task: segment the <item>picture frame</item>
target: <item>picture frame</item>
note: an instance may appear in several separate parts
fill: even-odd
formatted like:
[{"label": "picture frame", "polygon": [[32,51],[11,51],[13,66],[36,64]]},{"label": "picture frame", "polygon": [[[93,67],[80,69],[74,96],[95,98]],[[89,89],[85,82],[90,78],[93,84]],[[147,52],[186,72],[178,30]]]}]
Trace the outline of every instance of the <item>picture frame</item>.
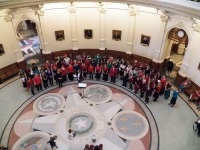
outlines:
[{"label": "picture frame", "polygon": [[120,30],[112,30],[112,39],[116,41],[121,41],[122,31]]},{"label": "picture frame", "polygon": [[59,31],[55,31],[55,35],[56,41],[61,41],[65,39],[64,30],[57,30]]},{"label": "picture frame", "polygon": [[199,62],[198,69],[199,71],[200,69],[200,64]]},{"label": "picture frame", "polygon": [[93,30],[91,29],[84,29],[84,38],[87,39],[92,39],[93,37]]},{"label": "picture frame", "polygon": [[3,44],[0,44],[0,56],[4,54],[5,54],[4,47],[3,49]]},{"label": "picture frame", "polygon": [[151,37],[147,35],[142,34],[141,37],[141,39],[140,44],[144,46],[148,46],[149,48],[150,42]]}]

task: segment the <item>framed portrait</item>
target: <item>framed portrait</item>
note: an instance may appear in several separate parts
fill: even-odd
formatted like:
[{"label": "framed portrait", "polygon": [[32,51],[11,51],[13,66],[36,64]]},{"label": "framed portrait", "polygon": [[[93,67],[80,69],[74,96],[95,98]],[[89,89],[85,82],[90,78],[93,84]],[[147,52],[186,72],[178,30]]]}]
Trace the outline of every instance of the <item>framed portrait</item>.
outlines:
[{"label": "framed portrait", "polygon": [[141,40],[140,44],[144,46],[149,46],[150,42],[150,38],[152,37],[142,34],[141,36]]},{"label": "framed portrait", "polygon": [[84,31],[84,35],[85,39],[92,39],[93,37],[93,33],[92,29],[85,29]]},{"label": "framed portrait", "polygon": [[64,30],[57,30],[59,31],[55,31],[55,35],[56,41],[61,41],[65,39],[64,32]]},{"label": "framed portrait", "polygon": [[116,41],[120,41],[121,39],[122,32],[119,30],[113,30],[112,33],[112,39]]},{"label": "framed portrait", "polygon": [[2,44],[0,44],[0,56],[4,54],[5,54],[5,52]]},{"label": "framed portrait", "polygon": [[200,64],[199,62],[198,69],[199,71],[200,69]]}]

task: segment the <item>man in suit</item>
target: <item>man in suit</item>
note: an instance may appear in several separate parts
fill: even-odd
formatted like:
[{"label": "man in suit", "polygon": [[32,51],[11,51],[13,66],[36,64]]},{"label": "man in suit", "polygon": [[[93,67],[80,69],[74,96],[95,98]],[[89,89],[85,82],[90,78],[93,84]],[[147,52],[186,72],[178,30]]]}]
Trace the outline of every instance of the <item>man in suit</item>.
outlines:
[{"label": "man in suit", "polygon": [[110,67],[110,71],[109,74],[110,72],[111,81],[109,81],[115,83],[116,76],[118,75],[118,72],[114,65],[113,64],[111,69]]},{"label": "man in suit", "polygon": [[113,37],[115,39],[121,39],[120,35],[116,33],[115,33]]},{"label": "man in suit", "polygon": [[167,75],[171,75],[170,74],[172,70],[174,65],[172,61],[172,59],[170,59],[167,63],[166,67],[167,69]]},{"label": "man in suit", "polygon": [[144,37],[142,43],[144,44],[148,44],[148,40],[147,37]]}]

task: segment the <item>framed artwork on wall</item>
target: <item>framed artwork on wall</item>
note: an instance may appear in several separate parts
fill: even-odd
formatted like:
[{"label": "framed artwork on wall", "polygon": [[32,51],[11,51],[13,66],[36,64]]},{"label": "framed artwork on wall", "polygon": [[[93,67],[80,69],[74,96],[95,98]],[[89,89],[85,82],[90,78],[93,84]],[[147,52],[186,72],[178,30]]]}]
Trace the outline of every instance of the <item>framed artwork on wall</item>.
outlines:
[{"label": "framed artwork on wall", "polygon": [[61,41],[65,39],[64,32],[64,30],[57,30],[59,31],[55,31],[55,35],[56,41]]},{"label": "framed artwork on wall", "polygon": [[200,69],[200,64],[199,62],[198,69],[199,71]]},{"label": "framed artwork on wall", "polygon": [[120,41],[121,39],[122,32],[119,30],[113,30],[112,33],[112,39],[116,41]]},{"label": "framed artwork on wall", "polygon": [[5,54],[5,52],[2,44],[0,44],[0,56],[4,54]]},{"label": "framed artwork on wall", "polygon": [[141,40],[140,44],[144,46],[149,46],[150,42],[150,38],[152,37],[142,34],[141,36]]},{"label": "framed artwork on wall", "polygon": [[92,29],[85,29],[84,31],[84,35],[85,39],[92,39],[93,37],[93,33]]}]

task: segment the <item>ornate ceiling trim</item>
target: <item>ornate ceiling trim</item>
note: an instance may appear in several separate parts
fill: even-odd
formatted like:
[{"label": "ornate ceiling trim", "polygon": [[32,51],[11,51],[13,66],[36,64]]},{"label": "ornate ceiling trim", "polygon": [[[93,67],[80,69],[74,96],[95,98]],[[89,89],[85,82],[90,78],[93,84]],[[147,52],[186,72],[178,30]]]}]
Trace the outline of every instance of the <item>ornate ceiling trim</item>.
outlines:
[{"label": "ornate ceiling trim", "polygon": [[[164,10],[177,14],[185,16],[192,17],[199,19],[200,19],[200,4],[195,2],[184,0],[178,0],[174,1],[166,0],[126,0],[97,0],[93,0],[93,2],[110,2],[123,3],[139,5],[144,6],[151,7]],[[15,8],[26,7],[34,5],[39,5],[47,3],[66,2],[71,2],[68,0],[30,0],[12,0],[8,1],[0,2],[0,9]],[[73,0],[73,2],[82,2],[79,0]],[[84,2],[91,2],[91,0],[84,0]]]}]

